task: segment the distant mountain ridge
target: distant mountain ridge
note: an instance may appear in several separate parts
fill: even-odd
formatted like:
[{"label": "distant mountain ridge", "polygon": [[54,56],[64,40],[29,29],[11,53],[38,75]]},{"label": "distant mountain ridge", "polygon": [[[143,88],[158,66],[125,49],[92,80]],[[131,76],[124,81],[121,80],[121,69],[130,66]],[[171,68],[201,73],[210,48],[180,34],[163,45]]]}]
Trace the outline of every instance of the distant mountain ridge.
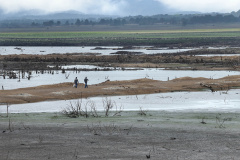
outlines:
[{"label": "distant mountain ridge", "polygon": [[[118,17],[135,16],[140,15],[145,16],[149,16],[163,14],[205,14],[203,13],[192,11],[182,11],[174,9],[169,8],[165,5],[155,0],[126,0],[126,5],[122,6],[118,8],[119,12],[118,13],[117,11],[115,15],[105,15],[100,13],[92,14],[84,13],[79,11],[73,10],[59,12],[47,13],[46,11],[42,10],[23,10],[19,12],[13,13],[7,13],[9,14],[4,13],[3,9],[0,8],[0,20],[4,20],[23,19],[37,19],[48,20],[69,19],[78,19],[105,18],[110,17],[114,18]],[[239,16],[240,15],[240,11],[231,13],[235,16]]]},{"label": "distant mountain ridge", "polygon": [[[33,19],[44,20],[49,20],[68,19],[89,19],[94,18],[92,19],[107,18],[114,18],[121,17],[122,16],[117,15],[109,15],[85,14],[81,12],[70,10],[72,11],[67,11],[52,13],[46,13],[42,11],[38,11],[34,10],[36,11],[24,11],[16,13],[6,14],[0,11],[0,20],[5,20],[24,19],[30,19],[35,20]],[[151,15],[148,11],[149,15],[141,14],[130,14],[126,16],[132,16],[138,15],[149,16],[163,14],[200,14],[200,12],[180,12],[166,13],[156,12],[156,14],[155,15],[153,11]],[[137,13],[139,12],[131,11]]]},{"label": "distant mountain ridge", "polygon": [[32,19],[36,18],[41,19],[62,19],[67,18],[65,19],[74,18],[91,18],[115,16],[134,16],[138,15],[149,16],[159,14],[168,14],[172,13],[177,12],[177,10],[173,10],[160,3],[155,0],[126,0],[125,3],[127,3],[123,6],[119,6],[118,10],[120,10],[117,12],[113,14],[115,15],[105,15],[100,12],[98,13],[92,14],[84,13],[80,11],[72,10],[53,13],[48,13],[47,15],[46,11],[42,10],[23,10],[19,12],[15,13],[12,13],[4,14],[3,9],[2,11],[0,7],[0,17],[1,19],[5,19],[24,18],[28,18]]},{"label": "distant mountain ridge", "polygon": [[[24,11],[16,13],[9,14],[5,14],[0,12],[0,19],[3,20],[10,19],[8,20],[19,19],[37,19],[41,20],[41,19],[45,20],[49,20],[66,19],[81,19],[96,18],[109,17],[111,16],[106,15],[100,15],[86,14],[76,11],[67,11],[51,13],[45,13],[44,11],[36,10],[38,11],[34,10],[36,11]],[[111,17],[115,17],[116,16],[112,16]]]}]

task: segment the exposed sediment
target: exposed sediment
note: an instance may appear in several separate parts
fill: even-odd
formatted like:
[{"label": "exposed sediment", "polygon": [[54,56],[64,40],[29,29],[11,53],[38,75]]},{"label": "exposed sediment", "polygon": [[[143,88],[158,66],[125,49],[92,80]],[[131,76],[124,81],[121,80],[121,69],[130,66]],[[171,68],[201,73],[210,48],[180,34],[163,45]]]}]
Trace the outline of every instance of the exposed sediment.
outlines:
[{"label": "exposed sediment", "polygon": [[161,81],[149,79],[142,79],[122,81],[108,81],[98,84],[93,85],[89,85],[89,88],[84,88],[84,84],[80,84],[78,88],[74,88],[72,83],[63,83],[52,85],[46,85],[34,87],[18,89],[10,90],[0,90],[0,103],[3,104],[7,103],[12,104],[28,103],[44,101],[51,100],[63,100],[83,98],[101,96],[127,95],[149,94],[156,93],[166,92],[187,91],[195,91],[210,90],[213,92],[221,90],[227,90],[240,87],[240,75],[238,76],[230,76],[219,79],[194,78],[188,77],[180,78],[168,81]]}]

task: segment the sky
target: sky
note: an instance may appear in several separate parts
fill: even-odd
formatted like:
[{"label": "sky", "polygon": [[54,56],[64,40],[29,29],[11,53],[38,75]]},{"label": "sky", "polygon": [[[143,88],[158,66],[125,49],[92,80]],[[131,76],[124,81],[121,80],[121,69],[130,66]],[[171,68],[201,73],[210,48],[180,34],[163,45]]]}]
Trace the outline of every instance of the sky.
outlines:
[{"label": "sky", "polygon": [[[117,15],[122,15],[126,14],[126,7],[129,11],[133,6],[133,8],[142,7],[140,6],[135,7],[133,4],[140,3],[143,7],[145,5],[142,3],[153,3],[156,7],[155,3],[159,3],[159,7],[163,8],[168,8],[168,10],[181,11],[186,11],[209,12],[217,12],[228,13],[234,11],[238,11],[240,8],[240,0],[227,0],[229,1],[223,0],[0,0],[0,9],[5,13],[15,13],[20,11],[37,10],[41,10],[46,13],[53,12],[58,12],[62,11],[75,10],[87,14],[94,14]],[[151,6],[150,4],[146,6]],[[151,10],[151,7],[148,8]]]},{"label": "sky", "polygon": [[234,11],[238,11],[240,8],[240,1],[238,0],[157,0],[160,2],[172,8],[176,8],[183,11],[189,11],[208,12],[217,12],[228,13]]}]

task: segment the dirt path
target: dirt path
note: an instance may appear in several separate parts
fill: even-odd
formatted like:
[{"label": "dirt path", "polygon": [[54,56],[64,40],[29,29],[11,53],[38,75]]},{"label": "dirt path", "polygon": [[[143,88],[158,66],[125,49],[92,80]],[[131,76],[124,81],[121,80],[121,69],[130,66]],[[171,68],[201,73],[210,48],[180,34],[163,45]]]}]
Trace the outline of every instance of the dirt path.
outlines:
[{"label": "dirt path", "polygon": [[98,84],[94,85],[90,85],[89,88],[84,88],[82,83],[78,88],[73,88],[73,83],[64,83],[52,85],[47,85],[35,87],[19,89],[11,90],[0,90],[0,104],[8,103],[13,104],[28,103],[44,101],[51,100],[64,100],[82,98],[100,96],[126,95],[148,94],[155,93],[167,92],[182,91],[200,91],[206,89],[214,91],[221,90],[227,90],[236,87],[240,87],[240,76],[229,76],[224,78],[218,79],[194,78],[187,77],[175,79],[170,81],[160,81],[148,79],[142,79],[126,81],[108,81]]}]

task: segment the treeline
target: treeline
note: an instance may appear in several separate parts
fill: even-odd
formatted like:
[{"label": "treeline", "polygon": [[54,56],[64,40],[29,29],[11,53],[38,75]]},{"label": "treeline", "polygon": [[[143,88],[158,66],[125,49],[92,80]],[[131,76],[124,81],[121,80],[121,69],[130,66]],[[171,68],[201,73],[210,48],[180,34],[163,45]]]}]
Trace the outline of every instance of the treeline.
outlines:
[{"label": "treeline", "polygon": [[165,15],[143,16],[133,16],[117,18],[112,18],[90,19],[73,19],[65,20],[67,19],[59,20],[20,20],[4,21],[0,22],[0,27],[3,28],[8,28],[35,27],[39,27],[62,26],[70,26],[93,25],[101,25],[122,26],[131,24],[142,25],[166,24],[175,25],[181,25],[185,26],[191,24],[195,24],[218,23],[236,23],[240,22],[240,18],[239,16],[235,16],[232,14],[219,14],[191,15],[182,15],[184,14],[176,15],[169,15]]},{"label": "treeline", "polygon": [[78,25],[76,26],[85,25],[108,25],[117,26],[131,24],[144,25],[165,24],[170,24],[174,25],[178,24],[181,25],[196,24],[217,23],[229,23],[240,22],[240,18],[232,15],[224,15],[218,14],[216,15],[195,15],[197,16],[191,15],[166,15],[146,16],[139,16],[129,17],[117,18],[113,19],[109,18],[104,19],[104,18],[97,20],[92,20],[84,19],[82,20],[78,19],[74,22],[69,23],[69,20],[66,20],[65,23],[61,23],[60,21],[56,21],[55,23],[51,20],[52,21],[43,22],[43,26],[64,25]]}]

